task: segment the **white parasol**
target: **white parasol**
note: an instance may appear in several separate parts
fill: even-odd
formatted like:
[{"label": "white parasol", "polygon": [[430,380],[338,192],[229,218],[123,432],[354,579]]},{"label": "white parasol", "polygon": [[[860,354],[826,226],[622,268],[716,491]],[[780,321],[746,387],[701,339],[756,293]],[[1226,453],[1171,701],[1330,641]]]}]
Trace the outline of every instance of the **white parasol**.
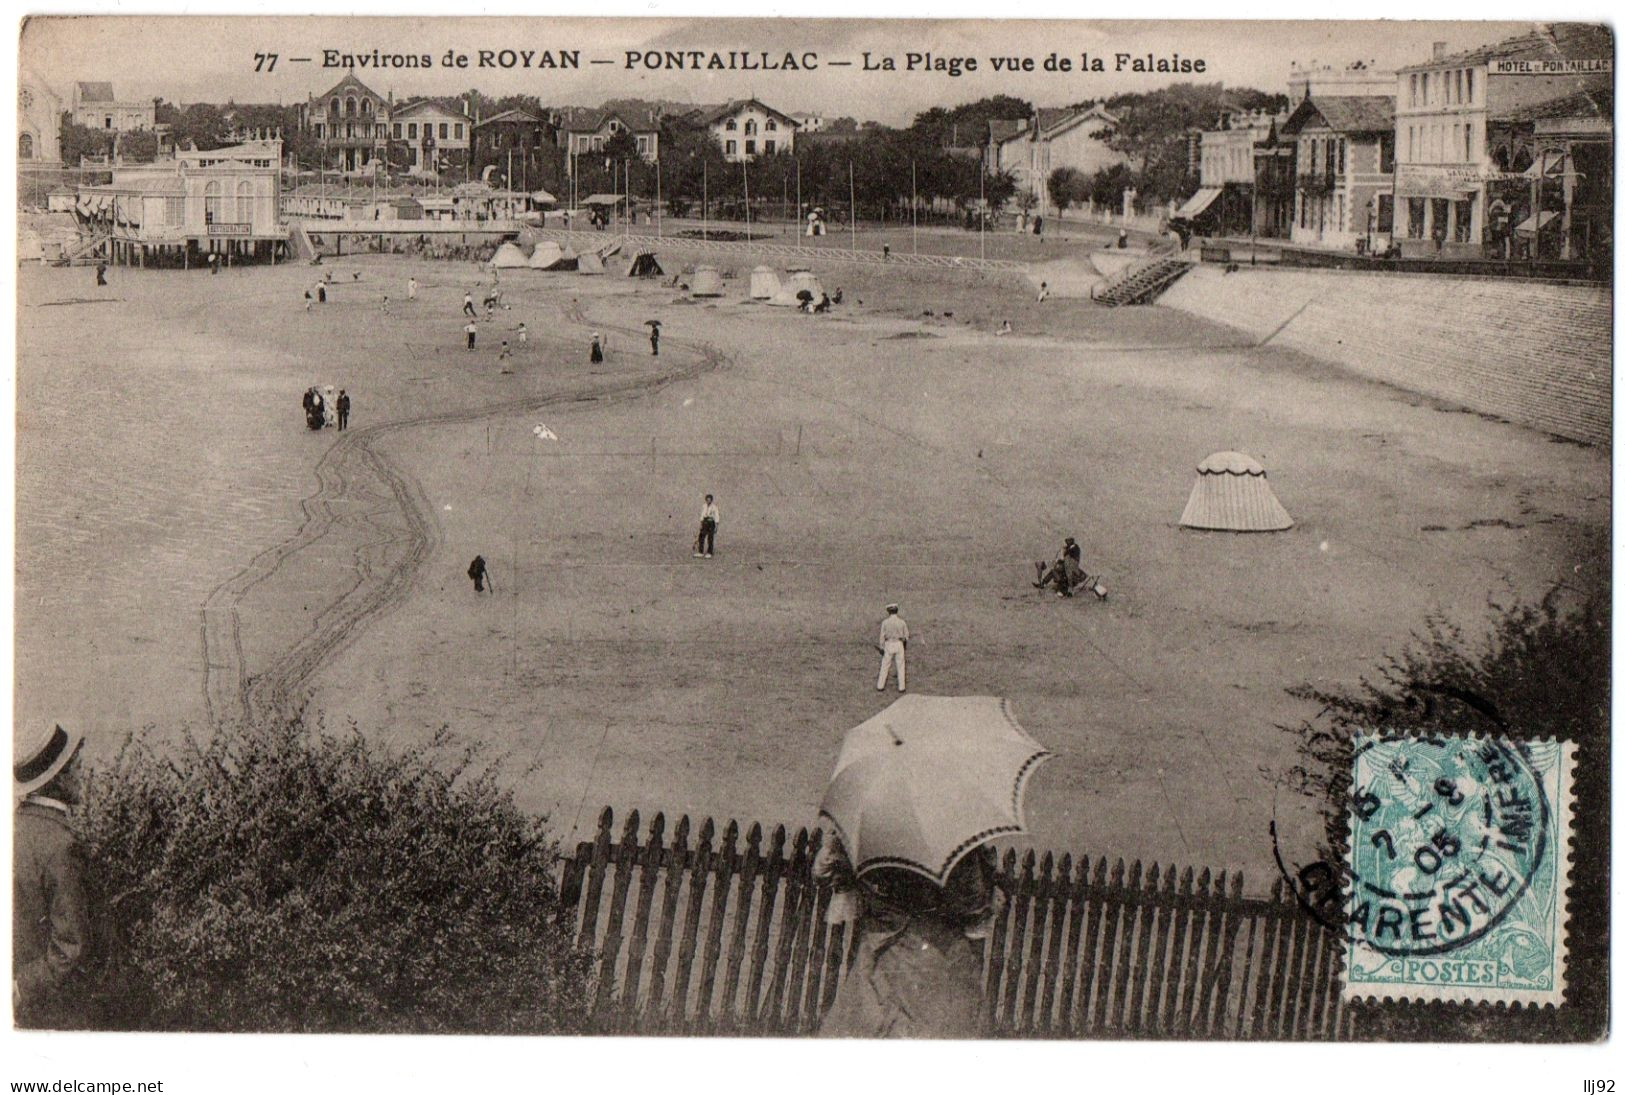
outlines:
[{"label": "white parasol", "polygon": [[1026,782],[1035,768],[1052,754],[1024,732],[1011,713],[1009,701],[994,696],[939,697],[910,694],[848,732],[819,812],[835,825],[857,874],[884,867],[909,869],[944,885],[953,868],[972,850],[1000,836],[1026,831],[1023,803]]}]

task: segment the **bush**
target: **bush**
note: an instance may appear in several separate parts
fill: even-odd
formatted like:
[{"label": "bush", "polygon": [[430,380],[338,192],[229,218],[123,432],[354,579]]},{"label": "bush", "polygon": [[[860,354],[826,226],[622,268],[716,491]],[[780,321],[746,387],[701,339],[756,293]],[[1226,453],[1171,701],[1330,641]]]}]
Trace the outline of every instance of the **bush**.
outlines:
[{"label": "bush", "polygon": [[1320,802],[1325,841],[1321,858],[1341,862],[1348,840],[1347,812],[1354,737],[1378,729],[1403,733],[1482,734],[1517,740],[1552,738],[1575,743],[1577,807],[1573,814],[1566,1007],[1559,1009],[1495,1009],[1487,1020],[1469,1008],[1417,1005],[1361,1008],[1361,1037],[1389,1039],[1583,1040],[1607,1035],[1610,754],[1610,586],[1603,580],[1565,611],[1555,589],[1538,605],[1517,604],[1503,610],[1484,640],[1474,643],[1460,627],[1441,617],[1429,617],[1425,632],[1354,689],[1330,690],[1298,687],[1288,693],[1322,705],[1316,719],[1285,729],[1297,736],[1300,765],[1291,774],[1294,787]]},{"label": "bush", "polygon": [[337,735],[298,719],[264,728],[220,731],[210,743],[160,751],[136,740],[89,780],[82,820],[92,906],[110,930],[87,1021],[101,1029],[142,1030],[552,1033],[580,1030],[585,1023],[591,960],[573,945],[571,925],[555,925],[557,851],[539,819],[520,812],[475,748],[456,749],[445,730],[426,747],[391,756],[368,744],[354,728]]}]

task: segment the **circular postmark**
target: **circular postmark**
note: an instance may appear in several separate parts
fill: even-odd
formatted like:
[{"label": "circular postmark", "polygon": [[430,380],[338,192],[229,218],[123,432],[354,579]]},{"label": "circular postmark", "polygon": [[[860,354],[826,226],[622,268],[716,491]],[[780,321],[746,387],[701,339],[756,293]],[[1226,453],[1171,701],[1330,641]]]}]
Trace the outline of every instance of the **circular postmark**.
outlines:
[{"label": "circular postmark", "polygon": [[1383,736],[1363,739],[1354,750],[1349,805],[1349,856],[1345,865],[1343,929],[1355,944],[1387,956],[1422,957],[1447,953],[1476,942],[1502,922],[1527,891],[1546,853],[1550,809],[1542,782],[1515,743],[1488,737]]},{"label": "circular postmark", "polygon": [[1428,957],[1470,946],[1504,922],[1541,869],[1549,838],[1550,809],[1544,784],[1520,743],[1494,738],[1388,734],[1357,739],[1344,807],[1348,828],[1348,856],[1331,862],[1310,851],[1302,824],[1282,826],[1280,816],[1270,823],[1273,851],[1282,879],[1305,912],[1344,942],[1387,957]]}]

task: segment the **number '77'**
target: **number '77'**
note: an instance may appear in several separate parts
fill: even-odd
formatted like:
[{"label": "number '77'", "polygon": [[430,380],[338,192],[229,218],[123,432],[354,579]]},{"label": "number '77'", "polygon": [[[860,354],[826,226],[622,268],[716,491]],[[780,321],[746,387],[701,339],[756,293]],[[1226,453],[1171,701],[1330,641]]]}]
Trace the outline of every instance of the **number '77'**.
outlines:
[{"label": "number '77'", "polygon": [[274,70],[279,54],[273,53],[263,53],[255,52],[255,72],[270,72]]}]

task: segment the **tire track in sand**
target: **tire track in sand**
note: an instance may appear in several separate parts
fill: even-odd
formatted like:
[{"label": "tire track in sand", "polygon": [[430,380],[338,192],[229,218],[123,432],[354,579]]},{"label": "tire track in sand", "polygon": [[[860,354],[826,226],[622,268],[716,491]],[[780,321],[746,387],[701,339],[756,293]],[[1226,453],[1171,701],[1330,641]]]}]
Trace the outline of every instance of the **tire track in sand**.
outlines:
[{"label": "tire track in sand", "polygon": [[[403,602],[419,586],[421,566],[442,542],[439,526],[430,502],[415,479],[374,447],[392,434],[418,428],[457,424],[588,400],[604,403],[639,397],[723,366],[729,359],[712,344],[666,338],[677,366],[659,372],[574,390],[425,415],[351,430],[327,450],[316,466],[317,490],[301,501],[302,523],[291,537],[254,557],[244,568],[211,590],[201,609],[200,638],[205,669],[203,689],[206,715],[212,728],[288,715],[297,708],[304,685],[322,664],[354,639],[369,620]],[[318,544],[340,527],[366,526],[373,533],[356,549],[356,583],[317,614],[313,628],[258,674],[249,675],[242,647],[240,607],[245,597],[297,555]],[[570,323],[639,338],[642,329],[592,321],[574,298],[562,310]],[[380,568],[367,562],[365,550],[400,548],[399,556]],[[387,493],[379,494],[369,484],[380,484]]]}]

